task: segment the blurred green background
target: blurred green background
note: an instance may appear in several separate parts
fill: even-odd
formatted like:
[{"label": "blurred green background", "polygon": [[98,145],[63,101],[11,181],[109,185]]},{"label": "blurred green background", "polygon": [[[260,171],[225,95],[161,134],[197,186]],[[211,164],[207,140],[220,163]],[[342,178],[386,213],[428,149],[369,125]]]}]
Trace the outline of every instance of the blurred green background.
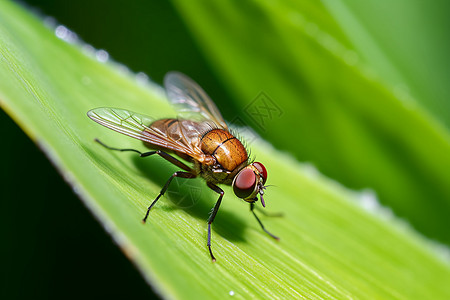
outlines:
[{"label": "blurred green background", "polygon": [[[143,72],[160,84],[166,71],[179,70],[198,81],[217,104],[227,120],[241,120],[254,128],[277,147],[292,154],[301,161],[311,161],[323,173],[354,189],[373,188],[383,204],[391,206],[397,215],[408,220],[423,234],[444,243],[450,243],[446,219],[450,211],[448,157],[448,128],[450,121],[450,88],[447,83],[450,73],[449,59],[450,45],[446,28],[450,28],[447,1],[433,1],[434,5],[426,5],[418,1],[368,1],[363,4],[357,1],[324,1],[319,4],[286,2],[272,10],[269,4],[256,5],[252,2],[230,2],[230,6],[198,1],[186,2],[176,1],[178,10],[169,1],[82,1],[24,1],[29,7],[43,16],[50,16],[78,34],[81,39],[98,49],[105,49],[114,60],[124,64],[134,72]],[[7,298],[58,298],[71,290],[71,296],[120,297],[121,293],[129,297],[147,297],[152,295],[144,281],[118,250],[41,153],[2,111],[0,122],[3,139],[2,155],[7,158],[2,169],[2,200],[3,217],[0,225],[6,238],[2,265],[8,278],[2,292]],[[244,111],[262,89],[278,104],[283,116],[262,127]],[[313,44],[318,40],[332,48],[334,41],[319,33],[324,29],[344,47],[348,69],[331,60],[323,60],[323,49]],[[355,60],[368,66],[392,86],[374,85],[364,77],[353,76]],[[299,11],[317,23],[305,23],[305,31],[312,39],[299,38],[299,43],[292,39],[298,32],[284,16],[289,16],[292,23],[303,22],[302,15],[284,13]],[[426,146],[432,126],[443,129],[439,138],[432,137],[428,156]],[[402,110],[410,102],[420,108],[418,113],[404,116]],[[368,152],[360,152],[353,135],[356,131],[360,142]],[[36,224],[34,233],[28,233],[27,221]],[[202,28],[202,21],[217,25],[210,28]],[[356,79],[343,84],[339,79],[348,77]],[[416,153],[408,152],[409,147],[417,144]],[[406,141],[398,138],[407,133]],[[25,232],[29,234],[28,239],[22,240]],[[415,161],[416,157],[422,157],[425,161]],[[273,58],[276,68],[270,69]],[[440,143],[436,151],[434,141]],[[402,100],[396,103],[394,95]],[[297,134],[288,136],[293,129]]]}]

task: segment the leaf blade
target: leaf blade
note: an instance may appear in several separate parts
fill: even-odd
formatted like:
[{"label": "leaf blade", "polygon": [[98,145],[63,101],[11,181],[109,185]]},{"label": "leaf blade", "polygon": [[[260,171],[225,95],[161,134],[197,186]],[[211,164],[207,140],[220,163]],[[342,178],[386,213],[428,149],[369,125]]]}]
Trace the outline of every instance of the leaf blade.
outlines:
[{"label": "leaf blade", "polygon": [[[248,207],[233,197],[230,189],[226,187],[226,197],[214,225],[213,244],[218,260],[214,265],[210,262],[206,247],[206,219],[216,197],[204,188],[204,183],[197,180],[187,183],[179,182],[152,213],[149,224],[141,225],[140,219],[150,201],[159,191],[163,182],[176,169],[158,160],[144,160],[130,154],[110,152],[94,143],[93,138],[100,137],[106,142],[122,147],[142,147],[139,143],[98,126],[86,117],[86,112],[93,107],[108,105],[114,107],[121,106],[150,114],[171,114],[169,106],[161,100],[159,88],[139,86],[129,75],[117,72],[108,64],[101,64],[82,54],[78,49],[57,39],[37,21],[12,4],[1,2],[0,7],[0,49],[2,56],[0,67],[0,97],[2,105],[43,149],[127,256],[134,262],[148,281],[167,298],[193,299],[198,297],[223,298],[233,293],[237,298],[292,297],[379,297],[400,298],[412,295],[448,298],[450,288],[443,282],[450,277],[450,269],[435,257],[425,242],[416,237],[409,229],[401,230],[398,225],[382,221],[366,213],[348,200],[354,198],[353,193],[317,174],[262,141],[256,140],[252,145],[253,152],[267,167],[271,174],[269,182],[279,187],[267,191],[267,206],[276,211],[287,212],[284,218],[262,218],[265,226],[283,238],[278,244],[263,233],[248,211]],[[37,40],[45,41],[45,51],[33,47]],[[379,262],[379,268],[372,267]],[[186,194],[194,197],[183,198]]]}]

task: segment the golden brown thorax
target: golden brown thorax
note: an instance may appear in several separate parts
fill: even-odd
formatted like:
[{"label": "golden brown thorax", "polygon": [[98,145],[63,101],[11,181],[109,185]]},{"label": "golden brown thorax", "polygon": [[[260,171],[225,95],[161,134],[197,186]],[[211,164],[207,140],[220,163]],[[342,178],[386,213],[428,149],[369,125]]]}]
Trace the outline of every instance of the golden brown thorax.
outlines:
[{"label": "golden brown thorax", "polygon": [[214,156],[219,164],[228,171],[232,171],[248,159],[248,155],[246,150],[242,143],[235,137],[227,131],[222,129],[213,129],[204,135],[201,141],[201,148],[204,153]]}]

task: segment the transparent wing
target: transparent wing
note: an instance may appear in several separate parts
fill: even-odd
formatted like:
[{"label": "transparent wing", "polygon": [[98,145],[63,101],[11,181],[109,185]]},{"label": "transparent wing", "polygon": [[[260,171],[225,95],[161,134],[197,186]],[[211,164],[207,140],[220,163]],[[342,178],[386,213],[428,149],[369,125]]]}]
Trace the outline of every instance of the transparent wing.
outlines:
[{"label": "transparent wing", "polygon": [[[187,124],[181,124],[177,119],[168,119],[156,120],[150,117],[132,112],[122,109],[103,107],[90,110],[87,114],[92,120],[110,129],[153,145],[169,149],[174,151],[183,153],[200,161],[203,161],[205,155],[201,150],[199,143],[201,137],[201,133],[209,126],[205,123],[197,123],[189,121],[183,121]],[[188,136],[184,133],[188,131],[190,135]]]},{"label": "transparent wing", "polygon": [[203,89],[195,82],[184,74],[177,72],[168,72],[164,79],[164,84],[169,100],[182,119],[193,120],[197,121],[210,122],[218,128],[228,129],[227,125],[216,106]]}]

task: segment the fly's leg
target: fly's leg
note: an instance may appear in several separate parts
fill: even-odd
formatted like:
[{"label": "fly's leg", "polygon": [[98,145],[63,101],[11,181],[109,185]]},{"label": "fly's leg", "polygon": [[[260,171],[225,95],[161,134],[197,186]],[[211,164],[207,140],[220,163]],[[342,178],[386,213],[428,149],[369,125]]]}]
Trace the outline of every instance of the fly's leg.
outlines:
[{"label": "fly's leg", "polygon": [[124,149],[116,148],[108,146],[97,139],[94,140],[106,148],[110,150],[125,152],[128,151],[139,153],[140,157],[145,157],[150,156],[156,154],[160,156],[171,163],[188,172],[179,171],[174,173],[168,180],[156,198],[151,204],[148,208],[142,222],[145,223],[148,217],[150,210],[154,206],[161,196],[163,196],[174,177],[187,178],[194,178],[197,176],[194,170],[179,160],[167,153],[160,150],[151,151],[147,152],[141,152],[135,149],[127,149],[129,148]]},{"label": "fly's leg", "polygon": [[263,230],[269,235],[273,238],[277,240],[279,240],[279,237],[276,236],[271,233],[267,230],[266,230],[264,226],[256,214],[255,215],[254,208],[254,203],[250,203],[250,209],[253,214]]},{"label": "fly's leg", "polygon": [[140,157],[145,157],[150,156],[156,154],[160,156],[171,163],[177,166],[186,171],[194,174],[194,170],[179,160],[167,153],[160,150],[156,150],[147,152],[141,152],[135,149],[130,149],[126,148],[124,149],[111,147],[105,144],[99,140],[95,139],[96,142],[100,144],[104,147],[110,150],[125,152],[128,151],[139,153]]},{"label": "fly's leg", "polygon": [[196,176],[195,174],[186,172],[178,171],[177,171],[170,177],[156,198],[151,204],[148,208],[142,222],[145,223],[148,217],[149,213],[153,206],[154,206],[161,196],[163,196],[170,184],[174,177],[187,178],[195,178]]},{"label": "fly's leg", "polygon": [[210,188],[214,191],[220,195],[216,203],[208,220],[208,239],[207,244],[212,261],[213,262],[217,261],[216,260],[212,252],[211,247],[211,225],[215,218],[221,203],[224,193],[222,189],[217,186],[213,184],[208,182],[207,184],[209,188]]}]

